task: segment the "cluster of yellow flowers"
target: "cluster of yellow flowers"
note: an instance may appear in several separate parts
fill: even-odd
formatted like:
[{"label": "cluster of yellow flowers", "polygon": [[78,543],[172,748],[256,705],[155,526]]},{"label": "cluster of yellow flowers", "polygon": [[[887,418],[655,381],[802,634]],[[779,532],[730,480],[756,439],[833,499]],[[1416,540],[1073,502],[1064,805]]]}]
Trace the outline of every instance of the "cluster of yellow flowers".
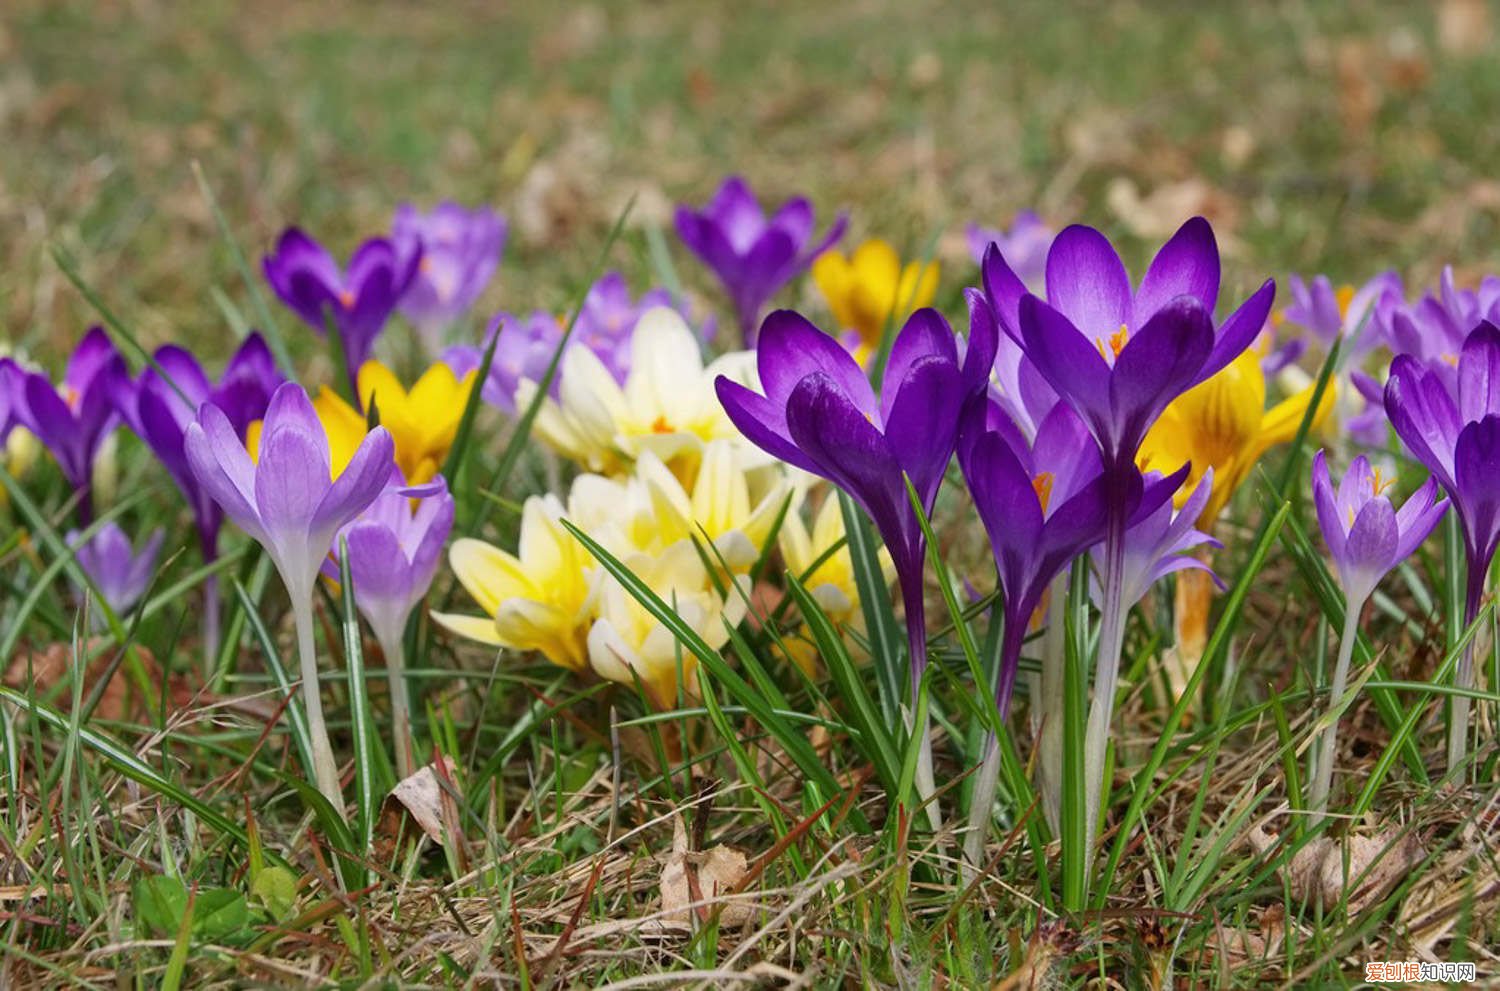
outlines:
[{"label": "cluster of yellow flowers", "polygon": [[[751,606],[751,573],[781,521],[778,539],[787,567],[806,581],[835,623],[857,625],[858,601],[848,550],[828,553],[844,536],[836,499],[826,499],[810,533],[798,514],[808,478],[744,443],[723,412],[712,387],[719,373],[752,384],[755,371],[751,352],[730,353],[704,367],[697,341],[679,315],[665,308],[644,313],[633,335],[630,372],[620,385],[587,347],[569,348],[562,360],[558,396],[544,398],[532,431],[555,451],[586,469],[573,480],[565,501],[552,494],[529,497],[524,504],[517,547],[513,553],[472,537],[456,540],[449,551],[450,567],[484,615],[434,614],[435,621],[460,636],[505,649],[538,652],[558,666],[642,688],[653,706],[664,710],[697,695],[696,660],[562,525],[565,519],[622,562],[714,649],[720,648]],[[536,396],[536,383],[523,382],[516,401],[523,408]],[[799,647],[793,658],[810,669],[813,652]]]}]

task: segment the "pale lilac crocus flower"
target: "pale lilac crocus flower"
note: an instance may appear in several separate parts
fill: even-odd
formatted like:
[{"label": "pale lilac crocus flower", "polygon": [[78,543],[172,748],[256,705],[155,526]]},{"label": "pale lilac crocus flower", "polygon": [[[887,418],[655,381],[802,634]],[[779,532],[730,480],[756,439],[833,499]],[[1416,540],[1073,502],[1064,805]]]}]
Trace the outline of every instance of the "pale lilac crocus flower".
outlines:
[{"label": "pale lilac crocus flower", "polygon": [[215,405],[204,403],[185,435],[187,459],[200,486],[220,504],[228,516],[266,550],[286,586],[297,629],[303,692],[317,787],[342,815],[343,804],[337,768],[322,709],[313,622],[313,598],[318,575],[337,531],[361,513],[386,487],[395,469],[393,438],[384,427],[375,427],[361,441],[345,469],[334,478],[327,434],[302,386],[288,382],[279,387],[271,399],[260,433],[255,457],[248,451],[227,416]]},{"label": "pale lilac crocus flower", "polygon": [[342,528],[335,537],[331,558],[324,564],[324,575],[337,580],[341,574],[339,562],[346,552],[356,607],[374,633],[385,659],[391,694],[398,773],[403,780],[414,772],[409,694],[405,673],[404,635],[410,616],[425,597],[434,578],[454,517],[454,501],[442,476],[438,475],[431,482],[415,487],[388,486],[361,514]]},{"label": "pale lilac crocus flower", "polygon": [[1449,506],[1447,500],[1439,500],[1437,480],[1430,477],[1397,511],[1385,492],[1394,479],[1383,479],[1363,455],[1356,457],[1337,488],[1333,484],[1323,450],[1316,454],[1312,469],[1313,495],[1320,527],[1345,595],[1345,611],[1339,649],[1331,682],[1328,706],[1333,719],[1320,738],[1308,803],[1310,810],[1321,814],[1326,807],[1336,749],[1337,718],[1347,703],[1344,698],[1360,612],[1382,578],[1417,549],[1439,522]]}]

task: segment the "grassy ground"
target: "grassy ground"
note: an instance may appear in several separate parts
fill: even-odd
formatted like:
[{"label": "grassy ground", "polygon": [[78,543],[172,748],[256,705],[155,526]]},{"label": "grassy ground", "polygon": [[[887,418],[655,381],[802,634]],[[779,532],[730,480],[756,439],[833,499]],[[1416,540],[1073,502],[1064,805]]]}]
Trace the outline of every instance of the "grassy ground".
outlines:
[{"label": "grassy ground", "polygon": [[[54,368],[95,316],[51,258],[58,245],[146,345],[181,340],[213,354],[229,342],[215,289],[242,308],[248,298],[190,165],[198,161],[239,242],[254,259],[286,223],[301,223],[344,253],[403,200],[493,202],[511,217],[513,238],[487,307],[565,309],[627,200],[637,203],[610,260],[642,282],[652,274],[646,231],[738,170],[776,197],[806,191],[825,212],[849,208],[856,235],[879,233],[916,250],[937,232],[947,304],[973,279],[961,227],[1035,206],[1054,223],[1085,219],[1121,237],[1136,261],[1190,212],[1210,214],[1226,245],[1231,288],[1298,270],[1356,280],[1391,265],[1424,282],[1450,261],[1466,275],[1500,269],[1500,72],[1484,46],[1500,10],[1482,3],[945,4],[940,12],[875,0],[795,11],[783,5],[193,4],[11,0],[0,14],[0,327]],[[6,717],[0,836],[0,985],[110,986],[194,984],[558,986],[659,983],[1028,987],[1027,981],[1128,986],[1353,986],[1361,959],[1471,959],[1495,982],[1495,785],[1446,791],[1420,781],[1441,759],[1433,719],[1420,722],[1418,768],[1399,762],[1356,827],[1389,843],[1395,889],[1308,906],[1283,866],[1295,851],[1284,817],[1286,752],[1307,745],[1325,625],[1293,533],[1316,525],[1298,505],[1259,576],[1239,569],[1263,532],[1262,487],[1237,504],[1220,571],[1251,584],[1199,711],[1166,741],[1156,775],[1131,780],[1162,736],[1168,708],[1148,671],[1157,623],[1133,626],[1131,687],[1120,715],[1113,824],[1140,788],[1153,791],[1140,829],[1105,834],[1125,854],[1097,911],[1058,915],[1051,876],[1017,824],[994,838],[986,880],[965,890],[953,880],[954,843],[888,811],[850,728],[831,712],[810,742],[842,791],[828,820],[773,732],[728,691],[721,711],[647,721],[636,698],[529,662],[438,648],[416,674],[427,701],[425,739],[455,760],[444,846],[411,844],[392,808],[358,884],[290,780],[297,765],[263,656],[287,639],[274,579],[265,598],[269,645],[248,631],[234,674],[207,694],[192,679],[192,597],[166,589],[132,638],[142,649],[69,643],[74,616],[61,591],[26,598],[51,558],[0,532],[0,632],[12,670],[47,671],[58,719]],[[1369,627],[1389,681],[1425,680],[1442,654],[1441,561],[1425,558],[1401,579]],[[744,898],[715,919],[662,914],[663,873],[706,878],[719,843],[749,855]],[[1366,780],[1392,736],[1376,705],[1361,701],[1342,734],[1355,786]],[[122,499],[135,519],[166,519],[176,495],[127,441]],[[192,916],[143,879],[164,874],[198,885]],[[341,756],[352,755],[348,698],[329,688]],[[786,711],[821,713],[815,691],[788,677]],[[32,495],[48,511],[63,504],[61,485],[44,474]],[[677,269],[711,303],[714,290],[681,252]],[[247,556],[230,564],[254,593],[266,578]],[[339,610],[323,608],[329,652],[339,653]],[[1494,745],[1479,755],[1479,781],[1493,782]],[[541,483],[535,472],[502,495],[514,501]],[[945,752],[939,780],[958,779],[962,762]],[[961,667],[953,637],[937,637],[939,655]],[[515,523],[499,516],[486,534],[504,543]],[[945,505],[950,544],[966,522]]]}]

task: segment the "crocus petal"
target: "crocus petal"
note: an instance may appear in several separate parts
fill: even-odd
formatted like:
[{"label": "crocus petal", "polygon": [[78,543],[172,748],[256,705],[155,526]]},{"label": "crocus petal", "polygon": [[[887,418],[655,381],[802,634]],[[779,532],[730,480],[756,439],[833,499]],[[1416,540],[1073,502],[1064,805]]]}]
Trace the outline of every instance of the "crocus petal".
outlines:
[{"label": "crocus petal", "polygon": [[1466,339],[1458,362],[1458,406],[1460,415],[1465,422],[1477,421],[1487,415],[1500,413],[1500,328],[1485,320],[1479,324]]},{"label": "crocus petal", "polygon": [[895,453],[929,513],[953,452],[958,415],[966,399],[956,365],[941,357],[929,356],[909,366],[898,390],[887,390],[892,397],[885,432],[888,449]]},{"label": "crocus petal", "polygon": [[1454,451],[1454,478],[1473,559],[1470,566],[1487,570],[1500,534],[1500,415],[1491,415],[1468,425],[1460,432]]},{"label": "crocus petal", "polygon": [[1395,563],[1399,537],[1395,514],[1388,500],[1382,497],[1373,498],[1360,510],[1351,527],[1342,560],[1338,561],[1347,596],[1354,601],[1363,601]]},{"label": "crocus petal", "polygon": [[1224,368],[1248,348],[1264,327],[1275,298],[1275,282],[1268,279],[1262,286],[1226,319],[1219,327],[1213,349],[1198,375],[1196,381],[1203,381]]},{"label": "crocus petal", "polygon": [[227,418],[217,407],[206,404],[199,409],[197,420],[188,426],[184,441],[184,448],[188,463],[197,481],[237,524],[259,542],[265,543],[267,535],[258,510],[255,491],[255,465]]},{"label": "crocus petal", "polygon": [[1092,422],[1108,422],[1109,416],[1110,368],[1094,344],[1061,313],[1037,297],[1028,295],[1019,304],[1019,320],[1027,356],[1047,381],[1059,394],[1068,398],[1079,412]]},{"label": "crocus petal", "polygon": [[891,423],[891,412],[899,392],[914,365],[935,357],[957,369],[957,352],[952,329],[947,322],[935,309],[923,308],[911,314],[893,343],[883,378],[881,404],[881,423]]},{"label": "crocus petal", "polygon": [[355,516],[375,499],[391,480],[394,464],[394,440],[384,427],[377,427],[366,435],[347,466],[326,490],[310,520],[310,528],[316,531],[336,529]]},{"label": "crocus petal", "polygon": [[792,440],[786,422],[786,410],[784,406],[778,406],[754,391],[722,375],[715,379],[716,394],[729,419],[748,440],[777,459],[816,474],[821,474],[821,470],[816,463],[800,450]]},{"label": "crocus petal", "polygon": [[1320,449],[1314,457],[1312,469],[1312,484],[1315,506],[1321,531],[1333,559],[1339,561],[1344,559],[1347,540],[1347,523],[1339,510],[1324,451]]},{"label": "crocus petal", "polygon": [[1150,425],[1170,401],[1191,385],[1214,344],[1212,317],[1195,297],[1180,296],[1158,310],[1137,333],[1133,334],[1117,358],[1109,379],[1109,397],[1124,452],[1131,455]]},{"label": "crocus petal", "polygon": [[1187,221],[1159,250],[1150,265],[1135,296],[1133,311],[1133,321],[1139,325],[1178,296],[1193,296],[1211,315],[1216,304],[1220,277],[1219,253],[1211,225],[1202,217],[1194,217]]},{"label": "crocus petal", "polygon": [[1449,501],[1437,499],[1438,485],[1434,478],[1430,478],[1410,497],[1397,513],[1397,522],[1400,538],[1396,554],[1397,561],[1406,559],[1426,540],[1447,511]]},{"label": "crocus petal", "polygon": [[1047,300],[1087,338],[1105,340],[1132,322],[1132,292],[1128,273],[1114,248],[1103,234],[1089,226],[1073,225],[1062,231],[1054,241],[1048,255],[1046,271]]}]

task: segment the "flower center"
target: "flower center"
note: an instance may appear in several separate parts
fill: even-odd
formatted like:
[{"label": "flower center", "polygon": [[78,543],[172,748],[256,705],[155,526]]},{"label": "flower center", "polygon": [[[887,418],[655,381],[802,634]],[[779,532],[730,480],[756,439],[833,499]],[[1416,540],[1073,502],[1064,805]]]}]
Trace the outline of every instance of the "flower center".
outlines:
[{"label": "flower center", "polygon": [[1032,486],[1044,515],[1047,511],[1054,484],[1054,475],[1050,472],[1041,472],[1032,479]]},{"label": "flower center", "polygon": [[355,301],[355,294],[350,290],[346,289],[339,292],[338,299],[342,307],[347,310],[353,308]]},{"label": "flower center", "polygon": [[667,434],[675,432],[675,428],[669,423],[665,415],[659,415],[651,425],[651,432],[657,434]]},{"label": "flower center", "polygon": [[1342,319],[1347,317],[1348,311],[1356,291],[1354,286],[1346,284],[1341,286],[1336,290],[1335,297],[1340,317]]},{"label": "flower center", "polygon": [[[1128,327],[1122,324],[1118,331],[1109,337],[1107,343],[1112,352],[1113,357],[1118,358],[1129,339]],[[1112,356],[1105,351],[1106,341],[1101,338],[1096,338],[1096,345],[1101,356],[1107,360]]]},{"label": "flower center", "polygon": [[1381,470],[1377,467],[1374,468],[1371,483],[1372,485],[1373,495],[1378,497],[1395,482],[1395,478],[1382,478]]}]

